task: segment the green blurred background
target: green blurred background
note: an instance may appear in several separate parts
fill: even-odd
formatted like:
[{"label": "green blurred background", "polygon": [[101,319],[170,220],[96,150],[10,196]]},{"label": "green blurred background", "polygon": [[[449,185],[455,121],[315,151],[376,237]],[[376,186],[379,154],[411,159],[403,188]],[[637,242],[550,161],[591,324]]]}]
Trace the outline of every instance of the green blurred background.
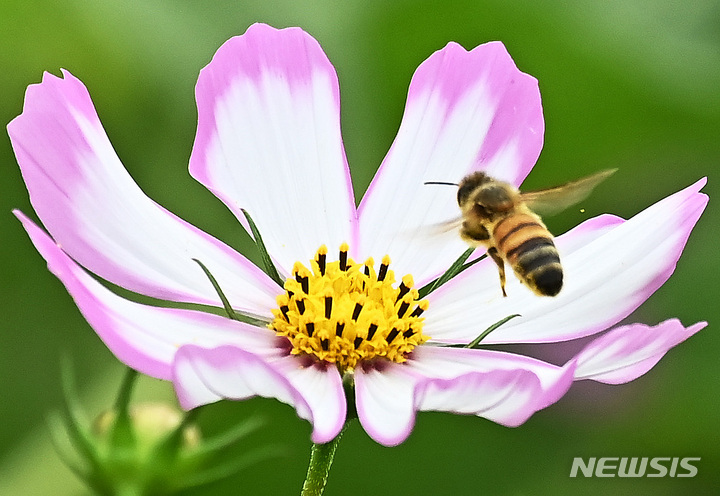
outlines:
[{"label": "green blurred background", "polygon": [[[67,68],[88,86],[107,133],[128,170],[149,196],[181,216],[248,254],[249,240],[223,206],[186,173],[197,121],[193,89],[199,71],[223,42],[258,20],[280,27],[299,25],[318,39],[340,75],[344,139],[357,194],[360,198],[391,142],[400,121],[409,80],[417,65],[452,39],[469,48],[490,40],[503,40],[520,69],[539,78],[546,125],[545,146],[536,169],[525,183],[528,188],[552,185],[612,166],[621,170],[579,209],[547,220],[552,231],[560,233],[591,216],[607,211],[627,217],[704,176],[710,176],[705,192],[712,197],[720,192],[714,176],[720,159],[720,2],[699,0],[519,1],[344,1],[36,0],[0,1],[0,121],[6,123],[20,113],[26,85],[40,81],[42,72]],[[391,449],[377,445],[354,423],[340,445],[326,495],[405,494],[473,495],[586,494],[652,495],[717,494],[720,489],[720,413],[718,303],[717,209],[712,201],[689,241],[675,275],[629,320],[653,324],[677,315],[686,324],[707,319],[709,327],[667,355],[649,374],[625,386],[577,384],[566,397],[516,429],[503,428],[483,419],[435,413],[420,413],[414,432],[403,445]],[[9,210],[32,211],[6,133],[0,139],[0,285],[2,308],[0,327],[0,495],[86,495],[75,477],[57,461],[49,442],[45,416],[61,404],[59,365],[62,354],[71,356],[85,405],[92,416],[111,403],[124,370],[85,322],[60,284],[47,270]],[[237,451],[269,443],[283,446],[285,454],[190,495],[298,494],[308,461],[310,428],[290,408],[272,400],[216,403],[200,414],[200,425],[214,433],[254,414],[265,417],[268,425]],[[695,479],[572,479],[567,476],[574,456],[701,456]],[[168,384],[143,377],[136,398],[175,400]]]}]

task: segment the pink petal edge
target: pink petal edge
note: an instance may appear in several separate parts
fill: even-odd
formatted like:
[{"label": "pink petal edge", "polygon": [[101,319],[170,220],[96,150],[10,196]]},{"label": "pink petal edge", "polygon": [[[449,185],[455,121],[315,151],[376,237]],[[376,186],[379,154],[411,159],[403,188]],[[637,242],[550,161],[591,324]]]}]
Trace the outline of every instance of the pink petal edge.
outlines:
[{"label": "pink petal edge", "polygon": [[317,41],[299,28],[276,29],[259,23],[249,27],[245,34],[230,39],[220,47],[210,63],[201,71],[196,88],[198,111],[198,130],[190,161],[190,173],[224,202],[249,232],[249,227],[241,209],[247,210],[260,230],[269,253],[282,272],[289,273],[294,263],[312,258],[319,246],[325,243],[332,252],[344,241],[356,246],[356,216],[354,195],[340,130],[340,98],[336,72]]},{"label": "pink petal edge", "polygon": [[345,423],[346,413],[346,402],[340,376],[334,368],[321,369],[315,366],[302,367],[299,358],[292,356],[266,358],[257,356],[236,347],[226,346],[210,349],[189,345],[179,349],[174,366],[173,381],[182,406],[188,409],[223,398],[241,400],[256,396],[274,398],[293,407],[300,418],[307,420],[313,425],[312,440],[316,443],[327,443],[337,436]]},{"label": "pink petal edge", "polygon": [[413,429],[416,412],[433,410],[477,415],[507,426],[518,426],[527,420],[533,413],[550,405],[562,397],[572,384],[575,366],[573,361],[560,368],[528,357],[495,351],[424,346],[416,349],[409,361],[404,364],[390,364],[382,370],[358,370],[355,375],[357,412],[361,423],[370,436],[382,445],[393,446],[404,441]]},{"label": "pink petal edge", "polygon": [[75,260],[101,277],[132,291],[161,299],[220,305],[219,299],[208,279],[192,258],[200,259],[213,273],[238,309],[258,313],[266,312],[273,306],[277,287],[263,272],[228,246],[175,216],[148,198],[127,173],[107,138],[85,86],[67,71],[62,70],[63,79],[45,72],[42,83],[28,86],[22,114],[8,124],[8,132],[35,211],[52,237]]},{"label": "pink petal edge", "polygon": [[67,256],[49,236],[19,211],[15,211],[35,246],[47,262],[51,272],[56,275],[65,286],[83,315],[106,345],[123,363],[145,374],[159,379],[170,380],[172,376],[171,367],[177,349],[188,342],[211,346],[230,344],[251,350],[259,354],[270,354],[276,349],[277,338],[271,332],[209,313],[144,305],[121,298],[104,287]]},{"label": "pink petal edge", "polygon": [[361,247],[358,254],[361,259],[389,254],[395,262],[397,274],[411,273],[420,286],[443,272],[466,248],[453,232],[429,236],[423,233],[429,227],[458,216],[453,188],[422,184],[426,181],[457,181],[473,170],[482,169],[499,178],[518,185],[533,167],[542,147],[544,127],[538,85],[534,78],[519,71],[502,44],[495,42],[481,45],[469,52],[454,42],[436,52],[420,65],[411,80],[405,112],[397,136],[362,200],[358,209]]},{"label": "pink petal edge", "polygon": [[670,350],[707,326],[707,322],[700,322],[686,328],[678,319],[669,319],[655,326],[650,326],[643,324],[633,324],[619,327],[611,330],[589,343],[576,357],[577,367],[575,374],[575,380],[587,379],[609,384],[621,384],[634,380],[649,371]]}]

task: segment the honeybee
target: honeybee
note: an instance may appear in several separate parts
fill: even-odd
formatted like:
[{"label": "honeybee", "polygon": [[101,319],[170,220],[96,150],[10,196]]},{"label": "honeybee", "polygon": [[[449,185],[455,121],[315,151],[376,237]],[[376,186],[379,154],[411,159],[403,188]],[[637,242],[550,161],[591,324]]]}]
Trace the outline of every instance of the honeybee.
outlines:
[{"label": "honeybee", "polygon": [[[581,201],[601,182],[617,170],[611,168],[558,187],[530,192],[521,192],[510,184],[493,178],[481,171],[472,173],[461,180],[458,185],[457,200],[462,216],[457,221],[461,238],[472,246],[483,246],[498,268],[503,296],[507,296],[505,289],[505,263],[511,266],[517,278],[539,296],[556,296],[563,287],[563,268],[551,234],[535,210],[548,214],[557,212]],[[425,184],[455,184],[432,182]]]}]

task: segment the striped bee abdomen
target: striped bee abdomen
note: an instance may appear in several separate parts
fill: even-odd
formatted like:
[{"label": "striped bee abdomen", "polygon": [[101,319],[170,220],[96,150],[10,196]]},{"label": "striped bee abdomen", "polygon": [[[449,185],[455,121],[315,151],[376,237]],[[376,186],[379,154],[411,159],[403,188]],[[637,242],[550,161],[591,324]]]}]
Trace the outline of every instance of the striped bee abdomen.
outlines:
[{"label": "striped bee abdomen", "polygon": [[524,214],[515,214],[505,218],[496,225],[493,232],[494,241],[498,250],[512,267],[517,276],[536,293],[547,296],[556,296],[562,288],[563,273],[558,252],[554,244],[552,236],[538,218],[532,215]]}]

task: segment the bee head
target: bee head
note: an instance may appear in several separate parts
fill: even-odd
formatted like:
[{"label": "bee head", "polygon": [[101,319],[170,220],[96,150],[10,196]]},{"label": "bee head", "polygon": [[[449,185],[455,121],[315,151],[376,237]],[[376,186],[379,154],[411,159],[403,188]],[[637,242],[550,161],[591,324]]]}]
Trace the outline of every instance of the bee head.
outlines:
[{"label": "bee head", "polygon": [[516,201],[514,188],[508,184],[494,179],[481,172],[477,172],[468,176],[460,183],[457,196],[459,205],[465,214],[470,214],[478,220],[491,220],[499,214],[503,214],[513,209]]},{"label": "bee head", "polygon": [[457,202],[460,207],[464,206],[470,198],[470,195],[482,185],[494,181],[488,175],[481,171],[477,171],[465,177],[459,184],[457,195]]},{"label": "bee head", "polygon": [[510,210],[513,206],[513,191],[509,188],[507,184],[500,182],[494,181],[491,183],[487,183],[477,188],[470,196],[469,200],[474,202],[475,204],[483,207],[489,211],[500,212],[504,212]]}]

